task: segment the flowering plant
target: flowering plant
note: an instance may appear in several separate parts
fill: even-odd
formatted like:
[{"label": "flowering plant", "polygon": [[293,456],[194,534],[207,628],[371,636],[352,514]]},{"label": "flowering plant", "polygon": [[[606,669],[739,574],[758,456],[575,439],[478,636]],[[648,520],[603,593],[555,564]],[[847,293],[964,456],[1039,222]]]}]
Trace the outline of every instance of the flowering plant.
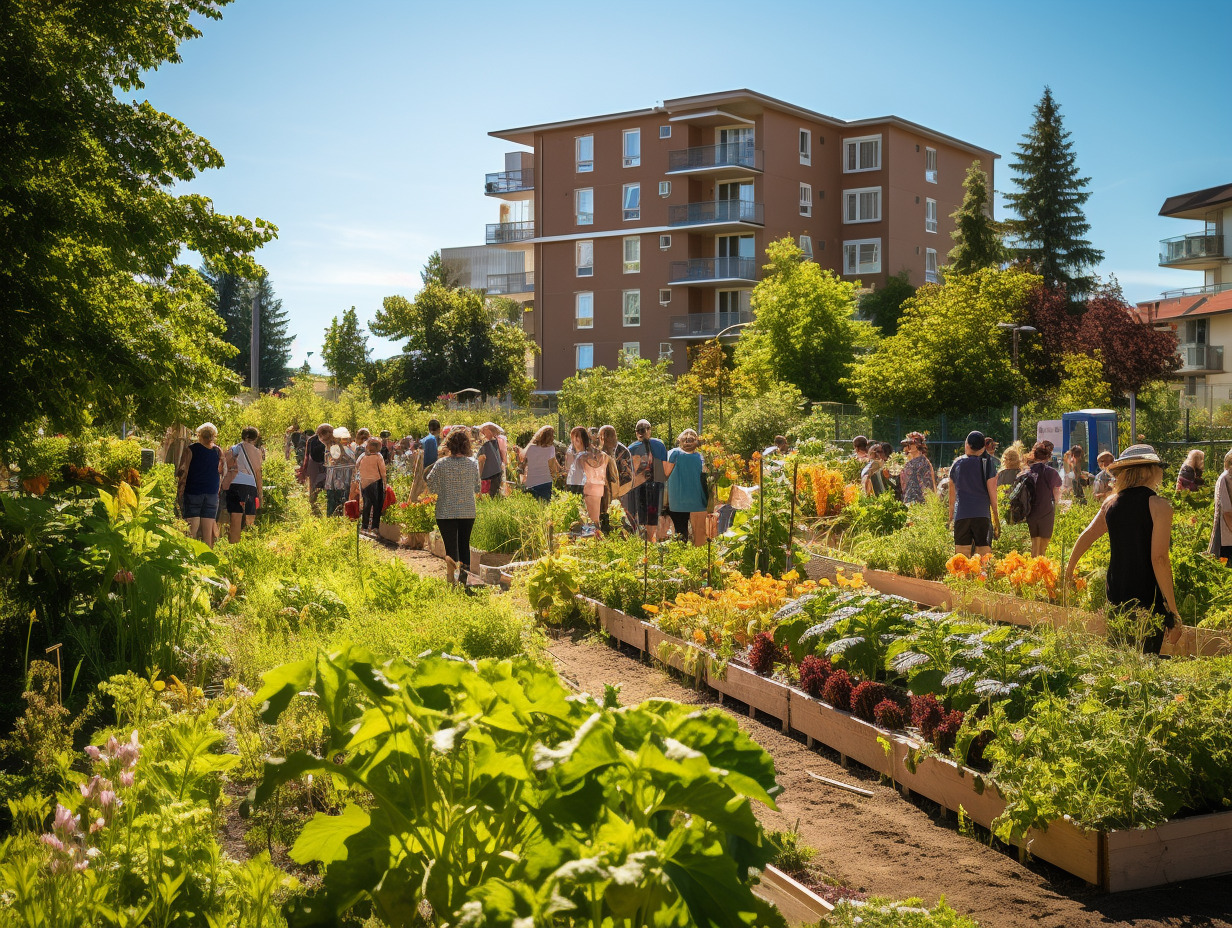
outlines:
[{"label": "flowering plant", "polygon": [[389,508],[383,516],[384,519],[399,525],[406,534],[430,532],[435,527],[435,512],[436,494],[423,494],[417,502],[403,501],[395,504]]}]

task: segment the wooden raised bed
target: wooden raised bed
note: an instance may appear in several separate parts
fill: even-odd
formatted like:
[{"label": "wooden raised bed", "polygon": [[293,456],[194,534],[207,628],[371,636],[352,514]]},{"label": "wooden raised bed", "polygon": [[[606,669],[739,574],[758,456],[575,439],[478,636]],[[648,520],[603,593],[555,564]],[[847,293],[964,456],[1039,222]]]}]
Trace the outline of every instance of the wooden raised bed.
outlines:
[{"label": "wooden raised bed", "polygon": [[470,551],[470,561],[469,568],[471,573],[475,575],[483,575],[482,567],[500,567],[510,564],[513,559],[511,555],[493,553],[472,547]]},{"label": "wooden raised bed", "polygon": [[761,876],[760,882],[754,887],[754,893],[775,906],[791,927],[816,923],[833,911],[833,906],[802,884],[773,866],[768,866]]}]

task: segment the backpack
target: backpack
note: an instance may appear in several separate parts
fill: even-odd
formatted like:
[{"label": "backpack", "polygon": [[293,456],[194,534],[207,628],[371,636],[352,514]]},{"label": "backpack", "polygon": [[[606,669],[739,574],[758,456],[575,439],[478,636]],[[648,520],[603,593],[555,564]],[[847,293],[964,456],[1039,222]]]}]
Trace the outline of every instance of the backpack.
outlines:
[{"label": "backpack", "polygon": [[1016,478],[1009,496],[1008,507],[1008,520],[1010,524],[1020,524],[1026,521],[1032,513],[1037,485],[1037,476],[1034,471],[1029,469]]}]

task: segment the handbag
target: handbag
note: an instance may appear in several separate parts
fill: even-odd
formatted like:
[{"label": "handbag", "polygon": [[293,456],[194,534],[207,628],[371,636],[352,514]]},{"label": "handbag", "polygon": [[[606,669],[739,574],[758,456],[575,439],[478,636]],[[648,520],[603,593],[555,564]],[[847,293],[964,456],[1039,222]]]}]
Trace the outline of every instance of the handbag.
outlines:
[{"label": "handbag", "polygon": [[358,520],[360,516],[360,507],[359,500],[355,499],[349,499],[344,504],[344,511],[347,517],[352,520]]},{"label": "handbag", "polygon": [[397,498],[396,493],[392,485],[387,485],[385,488],[383,508],[389,508],[397,503]]},{"label": "handbag", "polygon": [[481,494],[487,495],[490,493],[491,479],[485,479],[481,481]]}]

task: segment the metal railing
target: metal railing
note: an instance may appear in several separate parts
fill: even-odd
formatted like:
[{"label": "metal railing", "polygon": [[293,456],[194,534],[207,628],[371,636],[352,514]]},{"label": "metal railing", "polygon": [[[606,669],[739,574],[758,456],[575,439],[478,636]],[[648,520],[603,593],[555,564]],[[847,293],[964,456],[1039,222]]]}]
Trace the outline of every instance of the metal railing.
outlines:
[{"label": "metal railing", "polygon": [[688,148],[669,152],[668,173],[728,167],[742,167],[757,171],[762,171],[763,152],[745,143],[736,142]]},{"label": "metal railing", "polygon": [[681,283],[722,280],[756,280],[757,260],[749,257],[717,257],[715,258],[699,258],[672,262],[670,268],[669,283]]},{"label": "metal railing", "polygon": [[925,271],[925,283],[942,283],[942,277],[939,271]]},{"label": "metal railing", "polygon": [[1192,343],[1182,343],[1177,346],[1177,352],[1182,362],[1180,371],[1223,371],[1223,346]]},{"label": "metal railing", "polygon": [[701,202],[669,207],[668,225],[677,226],[724,222],[737,222],[764,225],[764,204],[739,199]]},{"label": "metal railing", "polygon": [[1232,283],[1221,283],[1196,287],[1164,291],[1161,295],[1161,299],[1170,299],[1190,296],[1211,295],[1223,292],[1227,290],[1232,290]]},{"label": "metal railing", "polygon": [[693,337],[702,338],[713,337],[728,327],[741,323],[751,322],[753,317],[750,311],[676,315],[670,317],[671,337]]},{"label": "metal railing", "polygon": [[1160,245],[1159,264],[1164,265],[1195,259],[1218,257],[1223,256],[1223,234],[1200,232],[1161,240]]},{"label": "metal railing", "polygon": [[513,243],[525,241],[534,237],[534,220],[486,224],[486,232],[485,243],[491,245]]},{"label": "metal railing", "polygon": [[489,295],[501,295],[534,292],[534,272],[524,272],[500,274],[488,274],[486,280],[486,290]]},{"label": "metal railing", "polygon": [[485,174],[485,195],[499,195],[529,191],[534,189],[533,169],[506,171]]}]

